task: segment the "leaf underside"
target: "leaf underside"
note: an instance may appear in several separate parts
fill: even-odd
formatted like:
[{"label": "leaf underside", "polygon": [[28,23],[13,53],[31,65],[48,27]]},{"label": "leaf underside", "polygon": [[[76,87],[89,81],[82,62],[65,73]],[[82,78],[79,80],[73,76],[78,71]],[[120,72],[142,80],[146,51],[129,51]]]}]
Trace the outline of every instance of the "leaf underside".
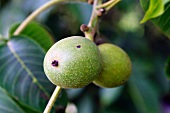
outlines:
[{"label": "leaf underside", "polygon": [[12,37],[10,41],[8,41],[6,45],[2,46],[0,46],[0,86],[4,88],[10,94],[16,99],[20,101],[23,104],[31,107],[38,111],[42,112],[44,109],[49,99],[51,94],[55,87],[47,78],[43,70],[43,61],[45,53],[36,43],[28,38],[23,37],[19,36],[14,36],[16,37]]},{"label": "leaf underside", "polygon": [[6,94],[5,90],[1,87],[0,88],[0,112],[3,113],[25,113],[11,98]]}]

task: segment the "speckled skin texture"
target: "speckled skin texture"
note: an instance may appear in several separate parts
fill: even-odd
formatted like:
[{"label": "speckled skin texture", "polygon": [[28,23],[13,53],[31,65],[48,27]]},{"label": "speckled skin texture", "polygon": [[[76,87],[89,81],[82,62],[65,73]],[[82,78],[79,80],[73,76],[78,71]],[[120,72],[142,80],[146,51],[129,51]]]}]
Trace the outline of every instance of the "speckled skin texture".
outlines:
[{"label": "speckled skin texture", "polygon": [[102,57],[103,65],[103,69],[100,74],[94,82],[93,80],[93,83],[101,87],[110,88],[116,87],[121,85],[125,83],[128,80],[132,70],[132,65],[129,57],[125,52],[125,51],[121,49],[121,48],[117,46],[112,44],[105,43],[98,46]]},{"label": "speckled skin texture", "polygon": [[[85,86],[92,82],[100,73],[102,69],[102,65],[101,56],[98,48],[93,42],[86,38],[79,36],[73,36],[61,40],[54,44],[48,51],[44,59],[44,70],[49,80],[54,84],[59,86],[63,88],[80,88]],[[55,60],[59,61],[58,62],[58,66],[55,66],[51,64]]]}]

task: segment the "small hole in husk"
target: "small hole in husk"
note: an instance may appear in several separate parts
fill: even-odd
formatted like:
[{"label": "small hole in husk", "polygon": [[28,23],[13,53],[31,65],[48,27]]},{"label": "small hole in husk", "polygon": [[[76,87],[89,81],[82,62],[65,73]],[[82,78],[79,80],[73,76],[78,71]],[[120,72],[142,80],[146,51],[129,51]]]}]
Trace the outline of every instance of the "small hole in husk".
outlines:
[{"label": "small hole in husk", "polygon": [[81,48],[80,44],[79,46],[78,44],[77,48]]},{"label": "small hole in husk", "polygon": [[59,62],[57,60],[53,60],[55,61],[52,61],[51,65],[52,63],[52,66],[56,66],[57,67]]}]

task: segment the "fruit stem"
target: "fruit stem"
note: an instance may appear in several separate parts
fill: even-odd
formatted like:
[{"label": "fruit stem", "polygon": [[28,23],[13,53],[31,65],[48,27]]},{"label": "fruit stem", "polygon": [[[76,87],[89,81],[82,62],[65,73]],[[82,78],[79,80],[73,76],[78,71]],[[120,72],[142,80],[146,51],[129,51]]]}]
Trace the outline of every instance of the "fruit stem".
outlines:
[{"label": "fruit stem", "polygon": [[84,32],[86,38],[90,39],[90,40],[94,41],[94,36],[96,32],[97,28],[98,20],[97,10],[96,7],[99,3],[103,3],[101,1],[103,0],[94,0],[92,13],[90,19],[89,23],[88,24],[89,30]]},{"label": "fruit stem", "polygon": [[96,6],[98,1],[96,0],[94,0],[92,14],[90,20],[88,24],[89,27],[95,27],[95,26],[97,22],[97,17],[96,10]]},{"label": "fruit stem", "polygon": [[56,86],[56,87],[47,105],[43,113],[50,113],[51,109],[54,104],[56,100],[59,95],[60,92],[62,88],[60,86]]},{"label": "fruit stem", "polygon": [[16,30],[13,35],[19,35],[26,26],[36,17],[42,12],[47,9],[51,7],[51,6],[61,2],[68,1],[66,2],[71,2],[80,1],[85,2],[85,0],[71,0],[73,1],[69,0],[50,0],[50,1],[41,6],[36,10],[22,22],[22,23]]},{"label": "fruit stem", "polygon": [[107,11],[108,11],[120,1],[122,0],[111,0],[103,4],[102,5],[102,0],[94,0],[92,14],[90,20],[88,24],[89,29],[88,31],[84,31],[85,37],[93,41],[94,41],[95,35],[98,31],[98,22],[99,16],[100,16],[102,15],[98,15],[98,10],[103,8],[104,9]]}]

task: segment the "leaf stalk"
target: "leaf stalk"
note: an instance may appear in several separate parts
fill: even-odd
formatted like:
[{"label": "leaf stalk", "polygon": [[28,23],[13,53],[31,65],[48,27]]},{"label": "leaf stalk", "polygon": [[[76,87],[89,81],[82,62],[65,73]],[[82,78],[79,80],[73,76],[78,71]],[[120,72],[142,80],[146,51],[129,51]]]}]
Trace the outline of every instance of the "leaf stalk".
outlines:
[{"label": "leaf stalk", "polygon": [[30,15],[25,19],[22,23],[16,30],[13,35],[19,35],[26,26],[34,19],[42,12],[47,9],[56,4],[63,2],[71,2],[80,1],[84,2],[84,0],[51,0],[49,1],[43,5],[41,6]]},{"label": "leaf stalk", "polygon": [[107,10],[105,11],[108,11],[119,2],[122,0],[111,0],[107,2],[99,5],[95,7],[97,8],[95,9],[100,9],[103,8]]}]

